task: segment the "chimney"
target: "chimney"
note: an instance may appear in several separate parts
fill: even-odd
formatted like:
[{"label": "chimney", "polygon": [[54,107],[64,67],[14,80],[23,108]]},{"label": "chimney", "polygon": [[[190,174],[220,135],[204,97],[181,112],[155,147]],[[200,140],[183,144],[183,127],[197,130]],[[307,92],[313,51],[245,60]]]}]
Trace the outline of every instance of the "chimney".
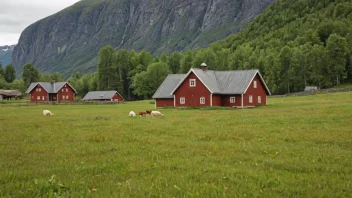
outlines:
[{"label": "chimney", "polygon": [[202,63],[200,66],[200,67],[203,71],[207,71],[207,67],[206,63]]}]

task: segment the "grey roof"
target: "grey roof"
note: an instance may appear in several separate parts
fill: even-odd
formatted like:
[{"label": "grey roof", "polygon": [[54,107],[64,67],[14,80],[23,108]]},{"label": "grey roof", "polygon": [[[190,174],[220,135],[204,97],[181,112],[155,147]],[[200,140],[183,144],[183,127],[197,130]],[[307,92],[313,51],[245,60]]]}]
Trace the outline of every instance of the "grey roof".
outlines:
[{"label": "grey roof", "polygon": [[16,90],[6,90],[0,89],[0,95],[11,96],[22,96],[22,93],[20,91]]},{"label": "grey roof", "polygon": [[219,72],[215,72],[216,78],[221,91],[221,94],[244,94],[244,93],[256,74],[257,74],[258,70],[242,70],[238,71],[230,71],[224,72],[226,71]]},{"label": "grey roof", "polygon": [[90,91],[92,92],[88,92],[82,100],[109,100],[113,98],[116,93],[120,95],[117,91]]},{"label": "grey roof", "polygon": [[38,82],[34,83],[30,83],[32,84],[30,85],[25,93],[30,93],[38,84],[42,86],[48,93],[56,93],[66,84],[68,84],[77,94],[77,91],[69,84],[71,83],[65,82],[57,82],[53,83],[47,82]]},{"label": "grey roof", "polygon": [[[214,94],[244,94],[249,85],[257,73],[262,78],[260,74],[259,70],[248,70],[226,71],[216,71],[208,70],[205,72],[201,69],[196,68],[192,68],[187,75],[183,74],[177,76],[171,75],[167,77],[152,98],[173,98],[172,94],[180,85],[190,72],[193,72],[206,87]],[[270,92],[264,82],[265,87],[270,96]]]},{"label": "grey roof", "polygon": [[173,98],[172,94],[171,96],[171,91],[176,88],[176,87],[186,75],[187,74],[169,74],[158,89],[155,93],[152,98]]}]

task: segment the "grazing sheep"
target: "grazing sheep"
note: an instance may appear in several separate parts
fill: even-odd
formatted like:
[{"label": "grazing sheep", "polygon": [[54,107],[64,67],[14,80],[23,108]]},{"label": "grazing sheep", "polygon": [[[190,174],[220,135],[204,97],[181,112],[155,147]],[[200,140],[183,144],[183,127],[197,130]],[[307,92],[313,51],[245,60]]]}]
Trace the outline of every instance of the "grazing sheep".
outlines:
[{"label": "grazing sheep", "polygon": [[55,115],[53,113],[48,110],[43,110],[43,114],[44,116],[48,116]]},{"label": "grazing sheep", "polygon": [[161,112],[157,111],[152,111],[151,114],[153,116],[164,116]]},{"label": "grazing sheep", "polygon": [[149,114],[146,112],[139,112],[140,113],[137,115],[141,116],[145,116]]},{"label": "grazing sheep", "polygon": [[136,117],[136,113],[134,111],[130,111],[132,112],[129,112],[129,116],[132,117]]}]

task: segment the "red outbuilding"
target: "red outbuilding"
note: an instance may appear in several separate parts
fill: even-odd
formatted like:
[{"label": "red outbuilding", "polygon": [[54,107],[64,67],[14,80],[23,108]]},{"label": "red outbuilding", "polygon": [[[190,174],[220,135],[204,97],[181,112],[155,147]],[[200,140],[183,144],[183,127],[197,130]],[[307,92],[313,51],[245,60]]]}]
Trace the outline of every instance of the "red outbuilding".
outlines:
[{"label": "red outbuilding", "polygon": [[156,107],[210,107],[214,106],[237,107],[246,107],[263,105],[267,105],[267,96],[271,94],[266,84],[259,71],[260,70],[248,70],[226,71],[217,71],[207,70],[207,65],[203,63],[201,69],[193,68],[186,74],[169,74],[153,96],[156,103]]},{"label": "red outbuilding", "polygon": [[81,100],[90,101],[105,101],[120,102],[124,101],[124,99],[118,92],[113,90],[114,91],[92,91],[87,93],[86,96]]},{"label": "red outbuilding", "polygon": [[58,101],[74,101],[75,95],[77,93],[70,83],[66,82],[35,82],[37,83],[32,83],[29,87],[26,92],[30,96],[30,100],[33,102],[37,102]]}]

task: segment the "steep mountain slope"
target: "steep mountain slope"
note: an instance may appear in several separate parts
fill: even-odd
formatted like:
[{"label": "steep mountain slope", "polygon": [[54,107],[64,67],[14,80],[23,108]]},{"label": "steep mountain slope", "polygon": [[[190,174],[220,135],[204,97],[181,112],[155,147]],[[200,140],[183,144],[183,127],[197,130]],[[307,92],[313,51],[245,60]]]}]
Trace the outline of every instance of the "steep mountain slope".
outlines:
[{"label": "steep mountain slope", "polygon": [[15,45],[6,45],[4,46],[0,46],[0,61],[2,64],[4,68],[7,64],[11,63],[11,59],[14,49]]},{"label": "steep mountain slope", "polygon": [[97,53],[101,47],[108,44],[118,49],[124,48],[139,51],[145,49],[154,54],[159,54],[163,52],[181,51],[206,46],[210,43],[224,38],[229,35],[237,32],[246,26],[254,17],[262,12],[273,0],[152,0],[84,0],[56,14],[39,21],[25,29],[21,36],[18,44],[15,48],[12,60],[17,72],[27,62],[31,62],[43,72],[51,72],[60,71],[66,76],[75,71],[87,72],[96,70]]}]

